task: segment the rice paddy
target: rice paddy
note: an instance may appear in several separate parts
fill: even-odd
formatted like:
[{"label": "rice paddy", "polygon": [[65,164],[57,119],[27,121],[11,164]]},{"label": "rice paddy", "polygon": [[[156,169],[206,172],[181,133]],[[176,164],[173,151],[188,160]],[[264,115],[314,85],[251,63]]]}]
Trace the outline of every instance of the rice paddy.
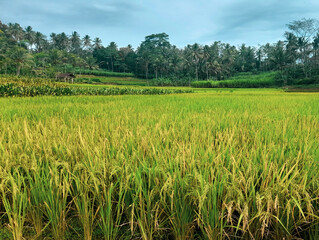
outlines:
[{"label": "rice paddy", "polygon": [[6,239],[170,239],[305,239],[319,239],[319,93],[287,93],[276,89],[226,91],[207,90],[189,94],[156,95],[86,96],[15,98],[0,98],[0,182],[1,200],[0,239]]}]

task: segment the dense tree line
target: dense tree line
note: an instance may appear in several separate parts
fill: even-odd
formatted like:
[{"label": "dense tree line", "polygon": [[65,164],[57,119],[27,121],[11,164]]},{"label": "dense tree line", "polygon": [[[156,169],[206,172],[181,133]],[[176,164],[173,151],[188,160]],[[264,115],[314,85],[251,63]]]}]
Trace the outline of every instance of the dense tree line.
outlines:
[{"label": "dense tree line", "polygon": [[188,85],[190,80],[210,79],[221,80],[241,72],[256,72],[277,70],[285,84],[289,79],[302,78],[308,78],[319,73],[319,34],[318,21],[314,19],[303,19],[287,24],[288,31],[284,33],[284,39],[273,44],[268,43],[257,47],[243,45],[235,47],[229,44],[216,41],[210,45],[203,45],[196,43],[187,46],[181,49],[171,44],[167,33],[153,34],[145,37],[144,41],[134,50],[131,45],[119,48],[116,43],[112,41],[108,46],[103,46],[100,38],[91,39],[89,35],[82,37],[75,31],[68,35],[63,32],[58,34],[54,33],[50,34],[49,38],[39,32],[34,31],[31,26],[23,28],[17,23],[4,24],[0,22],[0,73],[30,74],[50,76],[58,71],[62,72],[77,68],[95,69],[99,68],[117,72],[133,72],[136,76],[148,79],[161,79],[165,78]]}]

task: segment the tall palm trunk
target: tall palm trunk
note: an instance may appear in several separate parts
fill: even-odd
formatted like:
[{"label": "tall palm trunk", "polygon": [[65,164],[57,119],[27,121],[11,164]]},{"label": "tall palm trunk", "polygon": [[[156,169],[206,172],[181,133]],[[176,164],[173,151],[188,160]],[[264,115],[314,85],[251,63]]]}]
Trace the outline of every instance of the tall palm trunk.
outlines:
[{"label": "tall palm trunk", "polygon": [[21,68],[21,64],[18,64],[17,67],[16,75],[19,76],[20,74]]},{"label": "tall palm trunk", "polygon": [[198,82],[198,67],[197,62],[195,67],[196,69],[196,79]]}]

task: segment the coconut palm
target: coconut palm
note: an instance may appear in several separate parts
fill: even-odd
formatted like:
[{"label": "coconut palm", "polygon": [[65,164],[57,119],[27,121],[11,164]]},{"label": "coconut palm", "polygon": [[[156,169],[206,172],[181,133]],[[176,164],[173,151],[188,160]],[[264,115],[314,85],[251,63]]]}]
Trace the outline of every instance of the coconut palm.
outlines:
[{"label": "coconut palm", "polygon": [[100,49],[102,46],[102,42],[100,38],[96,37],[93,42],[93,48],[96,49]]},{"label": "coconut palm", "polygon": [[29,26],[25,28],[25,32],[24,39],[27,40],[30,53],[32,50],[32,48],[35,42],[35,37],[36,33],[33,31],[31,26]]},{"label": "coconut palm", "polygon": [[89,35],[85,35],[82,39],[82,42],[83,48],[87,50],[91,48],[92,44],[91,43],[91,39]]},{"label": "coconut palm", "polygon": [[75,31],[71,34],[69,42],[70,41],[71,50],[73,53],[77,53],[78,54],[81,48],[81,42],[80,35]]},{"label": "coconut palm", "polygon": [[30,66],[33,62],[33,58],[32,55],[27,52],[27,50],[21,47],[16,46],[11,50],[10,55],[11,60],[16,66],[16,75],[19,76],[22,68]]},{"label": "coconut palm", "polygon": [[46,47],[48,44],[47,40],[46,39],[45,35],[41,34],[43,33],[37,32],[36,31],[35,36],[34,42],[36,49],[36,51],[39,52],[43,51]]},{"label": "coconut palm", "polygon": [[16,42],[21,43],[19,42],[23,39],[24,33],[23,28],[17,23],[9,23],[8,25],[8,29],[7,31]]}]

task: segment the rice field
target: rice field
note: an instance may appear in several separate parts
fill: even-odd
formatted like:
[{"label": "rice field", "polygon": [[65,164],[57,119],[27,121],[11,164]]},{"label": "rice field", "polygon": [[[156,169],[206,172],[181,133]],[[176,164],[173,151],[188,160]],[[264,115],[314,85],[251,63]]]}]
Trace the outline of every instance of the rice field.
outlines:
[{"label": "rice field", "polygon": [[86,96],[15,98],[0,98],[0,213],[0,239],[109,239],[209,239],[319,239],[319,93],[288,93],[273,89],[241,90],[236,91],[225,91],[207,90],[189,94],[122,96]]}]

